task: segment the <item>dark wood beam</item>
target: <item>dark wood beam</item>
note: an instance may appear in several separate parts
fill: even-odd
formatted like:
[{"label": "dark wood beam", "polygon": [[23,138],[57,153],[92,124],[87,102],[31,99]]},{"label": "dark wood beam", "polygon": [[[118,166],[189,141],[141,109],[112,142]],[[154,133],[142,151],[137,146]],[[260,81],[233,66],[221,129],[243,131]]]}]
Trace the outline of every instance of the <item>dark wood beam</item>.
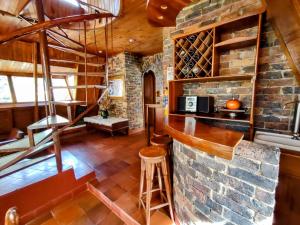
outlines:
[{"label": "dark wood beam", "polygon": [[62,24],[65,24],[73,22],[78,22],[92,20],[102,18],[110,17],[114,17],[112,14],[108,13],[98,13],[94,14],[85,14],[81,15],[69,16],[67,17],[54,19],[49,21],[39,20],[40,21],[38,24],[27,27],[21,28],[15,31],[8,34],[4,34],[0,35],[0,44],[6,43],[12,40],[14,40],[30,34],[36,33],[37,32],[55,27]]}]

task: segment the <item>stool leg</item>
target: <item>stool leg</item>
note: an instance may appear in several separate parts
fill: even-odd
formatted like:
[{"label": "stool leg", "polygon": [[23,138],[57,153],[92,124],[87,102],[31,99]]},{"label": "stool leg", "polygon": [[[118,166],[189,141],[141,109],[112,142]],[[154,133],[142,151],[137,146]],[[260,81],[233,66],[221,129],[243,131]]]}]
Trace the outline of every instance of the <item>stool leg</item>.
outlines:
[{"label": "stool leg", "polygon": [[152,179],[151,181],[152,174],[152,170],[153,164],[147,163],[146,164],[146,224],[149,225],[150,225],[150,211],[151,195],[151,187]]},{"label": "stool leg", "polygon": [[166,189],[167,201],[168,199],[170,214],[172,221],[174,221],[173,210],[172,206],[171,193],[170,184],[168,174],[166,162],[165,158],[162,162],[162,172],[164,177],[164,181]]},{"label": "stool leg", "polygon": [[152,199],[152,194],[153,184],[155,169],[155,165],[154,163],[151,167],[151,177],[150,192],[150,199]]},{"label": "stool leg", "polygon": [[143,195],[144,180],[145,174],[145,164],[143,159],[141,159],[141,169],[140,182],[139,197],[139,210],[140,208]]},{"label": "stool leg", "polygon": [[156,164],[157,172],[158,176],[158,180],[160,192],[161,201],[163,201],[163,196],[162,187],[162,183],[161,172],[160,171],[161,169],[159,164]]}]

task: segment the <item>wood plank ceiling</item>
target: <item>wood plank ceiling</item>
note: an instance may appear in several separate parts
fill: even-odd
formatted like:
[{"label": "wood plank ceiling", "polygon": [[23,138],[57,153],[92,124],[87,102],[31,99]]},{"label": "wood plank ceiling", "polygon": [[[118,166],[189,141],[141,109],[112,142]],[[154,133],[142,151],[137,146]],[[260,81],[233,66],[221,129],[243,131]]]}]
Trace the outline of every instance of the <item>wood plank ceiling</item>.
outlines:
[{"label": "wood plank ceiling", "polygon": [[[163,51],[162,50],[162,28],[154,27],[148,22],[146,10],[146,0],[122,0],[121,15],[112,22],[113,32],[112,39],[110,29],[109,32],[109,54],[115,54],[126,51],[137,53],[143,55],[149,55]],[[28,23],[30,22],[36,22],[36,13],[34,5],[34,0],[0,0],[0,34],[11,32],[23,27],[31,25]],[[50,19],[86,13],[83,9],[72,5],[64,0],[43,0],[44,3],[45,13]],[[97,20],[96,28],[94,31],[94,20],[88,25],[87,39],[88,50],[92,52],[104,52],[105,48],[104,27],[99,27]],[[78,48],[79,45],[59,37],[65,33],[72,39],[83,44],[84,35],[82,29],[80,32],[76,29],[73,28],[71,23],[71,30],[70,25],[66,26],[61,26],[62,30],[57,28],[53,28],[53,31],[59,33],[60,35],[52,33],[52,37],[59,39],[63,43],[72,48]],[[38,35],[31,35],[21,39],[28,41],[38,41]],[[13,16],[17,16],[20,15],[33,19],[29,22],[21,19]],[[59,44],[52,38],[48,41],[54,44]],[[112,48],[111,40],[113,40],[113,51]],[[95,33],[97,42],[95,46]],[[83,23],[81,23],[81,28],[83,28]],[[133,42],[129,42],[130,38]]]}]

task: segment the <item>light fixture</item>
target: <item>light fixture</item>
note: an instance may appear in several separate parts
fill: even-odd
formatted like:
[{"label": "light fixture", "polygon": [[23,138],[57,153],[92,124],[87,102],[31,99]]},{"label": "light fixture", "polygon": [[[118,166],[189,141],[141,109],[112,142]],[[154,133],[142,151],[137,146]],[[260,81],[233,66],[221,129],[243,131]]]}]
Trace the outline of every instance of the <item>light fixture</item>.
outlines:
[{"label": "light fixture", "polygon": [[160,15],[162,16],[158,16],[157,19],[162,20],[164,19],[164,16]]},{"label": "light fixture", "polygon": [[101,50],[99,50],[98,53],[100,53],[100,54],[104,52]]},{"label": "light fixture", "polygon": [[132,38],[129,38],[128,42],[129,40],[129,43],[134,43],[136,41]]},{"label": "light fixture", "polygon": [[165,10],[169,7],[168,6],[164,4],[159,7],[164,10]]},{"label": "light fixture", "polygon": [[74,6],[79,7],[80,6],[77,0],[63,0],[73,5]]}]

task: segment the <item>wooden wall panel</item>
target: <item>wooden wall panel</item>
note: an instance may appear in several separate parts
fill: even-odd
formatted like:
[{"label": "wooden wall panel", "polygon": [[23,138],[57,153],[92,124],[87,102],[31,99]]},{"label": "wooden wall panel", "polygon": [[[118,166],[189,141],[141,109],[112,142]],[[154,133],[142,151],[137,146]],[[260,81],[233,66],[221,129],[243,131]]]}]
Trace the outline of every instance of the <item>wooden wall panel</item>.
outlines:
[{"label": "wooden wall panel", "polygon": [[0,112],[0,134],[5,134],[9,133],[12,128],[13,128],[13,124],[12,113],[11,109],[1,109]]},{"label": "wooden wall panel", "polygon": [[24,107],[21,108],[17,107],[19,108],[14,108],[13,111],[12,115],[14,123],[14,127],[16,127],[25,132],[26,132],[27,128],[28,125],[33,123],[34,121],[34,112],[33,107]]}]

